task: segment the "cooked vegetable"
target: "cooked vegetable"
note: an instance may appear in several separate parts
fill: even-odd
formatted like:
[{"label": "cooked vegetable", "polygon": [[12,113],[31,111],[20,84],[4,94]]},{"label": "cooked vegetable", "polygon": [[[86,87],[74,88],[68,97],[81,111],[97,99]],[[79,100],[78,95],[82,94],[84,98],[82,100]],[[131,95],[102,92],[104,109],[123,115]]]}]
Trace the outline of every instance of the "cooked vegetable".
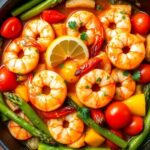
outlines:
[{"label": "cooked vegetable", "polygon": [[114,129],[120,129],[124,127],[130,123],[131,119],[131,114],[129,109],[124,103],[120,102],[114,102],[110,104],[106,109],[105,113],[105,117],[106,121],[111,128]]},{"label": "cooked vegetable", "polygon": [[144,35],[148,33],[150,30],[150,17],[147,13],[143,12],[139,12],[135,14],[134,14],[131,19],[132,28],[135,33],[144,34]]},{"label": "cooked vegetable", "polygon": [[93,69],[98,66],[98,65],[101,61],[101,59],[96,57],[90,59],[78,68],[75,73],[75,76],[83,75],[88,72],[92,70]]},{"label": "cooked vegetable", "polygon": [[48,112],[43,112],[39,111],[39,114],[42,114],[40,115],[47,119],[54,119],[63,117],[72,113],[76,111],[75,108],[74,108],[70,106],[67,106],[60,108],[56,110]]},{"label": "cooked vegetable", "polygon": [[127,150],[136,150],[138,147],[139,149],[139,147],[145,139],[150,133],[150,109],[149,105],[150,99],[150,83],[146,85],[145,86],[144,91],[145,97],[147,104],[148,107],[146,108],[148,109],[147,112],[146,117],[144,119],[144,128],[143,133],[142,131],[139,135],[132,137],[128,143]]},{"label": "cooked vegetable", "polygon": [[78,117],[81,118],[84,123],[88,126],[92,128],[99,134],[113,142],[117,145],[123,148],[125,148],[127,146],[127,142],[114,134],[110,131],[100,126],[96,123],[95,122],[92,118],[91,120],[90,113],[90,112],[88,108],[84,107],[80,107],[70,99],[66,102],[70,105],[76,108],[78,112]]},{"label": "cooked vegetable", "polygon": [[97,124],[102,125],[104,124],[105,120],[105,118],[103,112],[99,109],[91,109],[90,112],[91,117]]},{"label": "cooked vegetable", "polygon": [[143,129],[143,118],[138,116],[132,116],[132,119],[129,125],[124,128],[124,132],[128,135],[133,136],[139,134]]},{"label": "cooked vegetable", "polygon": [[5,38],[9,38],[7,39],[11,38],[15,38],[19,36],[22,30],[22,24],[20,20],[18,18],[14,17],[11,17],[7,19],[2,23],[2,25],[0,29],[0,35]]},{"label": "cooked vegetable", "polygon": [[145,57],[146,61],[150,62],[150,34],[148,34],[146,38],[146,53]]},{"label": "cooked vegetable", "polygon": [[[40,143],[38,149],[39,150],[55,150],[53,149],[58,150],[76,150],[76,149],[65,147],[60,146],[62,147],[56,147],[52,146],[42,143]],[[85,148],[80,148],[80,150],[111,150],[108,148],[103,148],[99,147],[97,148],[93,147],[95,148],[89,147]]]},{"label": "cooked vegetable", "polygon": [[97,147],[101,145],[101,143],[102,145],[105,140],[105,138],[103,137],[92,129],[93,128],[91,128],[87,130],[86,133],[85,138],[85,142],[90,146]]},{"label": "cooked vegetable", "polygon": [[29,149],[33,150],[37,150],[38,148],[39,143],[39,139],[35,137],[33,137],[27,141],[27,147],[29,147]]},{"label": "cooked vegetable", "polygon": [[14,90],[17,86],[17,80],[16,82],[17,79],[16,74],[13,73],[8,70],[5,66],[1,66],[0,69],[0,91],[5,91]]},{"label": "cooked vegetable", "polygon": [[129,98],[123,101],[123,103],[127,105],[130,110],[132,114],[141,116],[145,116],[146,110],[146,105],[145,98],[144,94],[139,94],[132,96]]},{"label": "cooked vegetable", "polygon": [[52,138],[48,136],[44,133],[38,129],[31,125],[23,119],[17,116],[16,114],[3,104],[1,102],[0,105],[0,112],[2,113],[9,118],[15,122],[26,130],[31,134],[36,137],[39,137],[41,141],[46,142],[44,143],[48,143],[55,144],[56,143]]},{"label": "cooked vegetable", "polygon": [[52,25],[54,30],[57,37],[61,36],[66,35],[66,27],[65,23],[56,23],[58,24],[54,24]]},{"label": "cooked vegetable", "polygon": [[64,0],[48,0],[44,1],[38,5],[34,7],[30,10],[24,13],[20,16],[21,20],[27,20],[39,14],[44,10],[49,9],[47,8],[51,8],[62,2]]},{"label": "cooked vegetable", "polygon": [[66,19],[66,15],[63,15],[65,14],[58,12],[60,11],[52,10],[46,10],[44,11],[43,11],[41,15],[42,19],[46,21],[51,24],[58,23],[65,20]]},{"label": "cooked vegetable", "polygon": [[95,6],[95,0],[67,0],[66,3],[65,7],[66,6],[68,8],[74,8],[78,7],[89,8],[94,8]]},{"label": "cooked vegetable", "polygon": [[32,108],[26,101],[21,98],[20,98],[14,94],[12,93],[4,93],[4,94],[8,99],[9,100],[14,103],[18,105],[19,107],[24,113],[32,123],[32,124],[40,130],[44,132],[49,138],[50,136],[50,134],[48,129],[44,122],[39,117]]},{"label": "cooked vegetable", "polygon": [[11,11],[12,16],[17,16],[24,12],[28,10],[34,6],[38,4],[44,0],[35,0],[37,1],[33,0],[29,0],[31,1],[27,2],[19,7]]},{"label": "cooked vegetable", "polygon": [[[107,138],[106,143],[106,145],[110,148],[112,149],[110,150],[118,150],[120,148],[118,146],[109,140]],[[111,129],[110,131],[121,138],[123,138],[123,137],[122,133],[118,130],[113,130]]]},{"label": "cooked vegetable", "polygon": [[150,64],[141,64],[138,68],[134,73],[132,77],[135,81],[139,81],[137,82],[144,84],[142,83],[146,83],[150,82]]}]

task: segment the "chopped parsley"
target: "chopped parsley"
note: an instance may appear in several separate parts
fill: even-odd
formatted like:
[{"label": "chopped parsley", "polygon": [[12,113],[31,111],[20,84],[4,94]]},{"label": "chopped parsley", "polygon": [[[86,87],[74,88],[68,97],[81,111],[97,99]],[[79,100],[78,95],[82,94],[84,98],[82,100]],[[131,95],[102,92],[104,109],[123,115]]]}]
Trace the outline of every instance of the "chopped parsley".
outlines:
[{"label": "chopped parsley", "polygon": [[124,11],[120,11],[121,14],[126,14],[126,12]]},{"label": "chopped parsley", "polygon": [[127,17],[123,15],[122,18],[123,19],[125,19]]},{"label": "chopped parsley", "polygon": [[59,65],[59,68],[63,68],[64,66],[63,62],[62,64]]},{"label": "chopped parsley", "polygon": [[123,74],[124,76],[128,76],[129,75],[129,71],[124,71]]},{"label": "chopped parsley", "polygon": [[132,76],[133,80],[138,81],[139,81],[141,76],[140,71],[135,71]]},{"label": "chopped parsley", "polygon": [[82,32],[80,36],[80,39],[84,41],[86,41],[88,37],[87,33],[86,32]]},{"label": "chopped parsley", "polygon": [[103,97],[108,96],[104,91],[103,93]]},{"label": "chopped parsley", "polygon": [[88,85],[85,86],[86,89],[90,89],[90,86]]},{"label": "chopped parsley", "polygon": [[103,6],[99,5],[96,5],[96,10],[103,10]]},{"label": "chopped parsley", "polygon": [[110,77],[111,76],[107,76],[106,80],[107,78],[107,81]]},{"label": "chopped parsley", "polygon": [[100,82],[101,80],[100,76],[99,78],[96,79],[96,82]]},{"label": "chopped parsley", "polygon": [[78,28],[77,27],[77,25],[76,21],[70,21],[69,23],[68,21],[69,28],[74,29]]}]

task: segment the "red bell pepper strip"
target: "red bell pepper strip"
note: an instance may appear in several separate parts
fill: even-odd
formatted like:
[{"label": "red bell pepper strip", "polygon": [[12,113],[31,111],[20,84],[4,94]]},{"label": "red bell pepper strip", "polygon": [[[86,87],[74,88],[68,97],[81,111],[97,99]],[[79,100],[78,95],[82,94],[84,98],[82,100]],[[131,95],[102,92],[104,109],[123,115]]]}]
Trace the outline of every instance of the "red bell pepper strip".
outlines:
[{"label": "red bell pepper strip", "polygon": [[104,124],[105,120],[105,118],[103,112],[99,109],[91,109],[90,112],[91,117],[97,124],[102,125]]},{"label": "red bell pepper strip", "polygon": [[104,38],[102,36],[98,35],[96,35],[94,44],[92,46],[90,50],[90,57],[94,57],[98,55],[100,51],[100,50],[102,47],[104,40]]},{"label": "red bell pepper strip", "polygon": [[56,23],[58,23],[65,20],[66,19],[66,15],[63,14],[58,11],[54,10],[47,10],[43,11],[43,13],[41,15],[42,19],[46,21],[51,24]]},{"label": "red bell pepper strip", "polygon": [[88,72],[98,66],[98,65],[101,61],[101,59],[97,57],[96,57],[89,59],[89,60],[79,67],[80,68],[76,70],[75,75],[76,76],[82,75]]},{"label": "red bell pepper strip", "polygon": [[70,106],[66,106],[64,107],[63,107],[59,109],[53,111],[47,112],[38,111],[38,112],[43,118],[48,119],[54,119],[63,117],[72,113],[76,111],[76,109]]}]

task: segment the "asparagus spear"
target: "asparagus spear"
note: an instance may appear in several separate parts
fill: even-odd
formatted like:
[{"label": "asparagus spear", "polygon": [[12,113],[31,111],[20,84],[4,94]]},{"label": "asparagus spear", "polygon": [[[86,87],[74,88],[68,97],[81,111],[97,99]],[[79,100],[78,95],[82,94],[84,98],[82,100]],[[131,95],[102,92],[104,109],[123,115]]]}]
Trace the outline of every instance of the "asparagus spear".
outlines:
[{"label": "asparagus spear", "polygon": [[39,117],[28,103],[24,100],[12,93],[7,92],[3,94],[9,99],[7,100],[9,100],[14,103],[18,105],[19,107],[24,113],[32,123],[32,124],[40,130],[43,131],[46,135],[50,137],[50,135],[49,131],[47,127],[40,117]]},{"label": "asparagus spear", "polygon": [[[53,149],[58,150],[77,150],[73,148],[63,147],[62,146],[58,147],[51,146],[43,143],[40,143],[38,149],[39,150],[55,150]],[[99,148],[101,147],[97,148],[92,147],[94,148],[90,147],[86,147],[88,148],[80,148],[80,150],[110,150],[110,148]]]},{"label": "asparagus spear", "polygon": [[[0,116],[2,121],[7,121],[8,119],[5,115],[1,114]],[[0,103],[1,103],[5,104],[2,97],[2,94],[0,92]]]},{"label": "asparagus spear", "polygon": [[17,16],[24,12],[28,10],[34,6],[38,4],[44,0],[30,0],[30,1],[15,9],[11,11],[12,16]]},{"label": "asparagus spear", "polygon": [[122,148],[125,148],[127,146],[127,142],[116,135],[109,130],[104,128],[100,126],[92,119],[91,120],[89,109],[85,107],[80,107],[76,104],[75,104],[70,98],[68,103],[72,106],[76,108],[78,113],[78,117],[88,126],[94,129],[95,131],[111,141]]},{"label": "asparagus spear", "polygon": [[38,5],[34,7],[28,11],[24,13],[20,16],[21,20],[27,20],[39,14],[44,10],[50,8],[51,8],[62,2],[64,0],[46,0],[44,1]]},{"label": "asparagus spear", "polygon": [[38,138],[45,143],[50,143],[48,144],[52,143],[50,144],[56,144],[56,143],[52,138],[48,136],[44,133],[30,124],[26,121],[20,117],[18,116],[6,106],[2,103],[0,101],[0,112],[2,113],[9,118],[15,122],[30,133],[32,135],[36,137],[40,137]]}]

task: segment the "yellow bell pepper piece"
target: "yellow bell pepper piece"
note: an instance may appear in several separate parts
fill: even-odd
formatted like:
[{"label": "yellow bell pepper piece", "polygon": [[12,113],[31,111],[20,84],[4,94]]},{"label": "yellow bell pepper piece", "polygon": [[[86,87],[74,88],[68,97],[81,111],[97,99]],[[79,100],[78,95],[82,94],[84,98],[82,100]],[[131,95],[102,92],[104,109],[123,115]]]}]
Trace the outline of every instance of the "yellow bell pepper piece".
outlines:
[{"label": "yellow bell pepper piece", "polygon": [[15,94],[18,95],[18,96],[26,101],[29,101],[28,92],[27,86],[23,85],[18,85],[15,90]]},{"label": "yellow bell pepper piece", "polygon": [[146,110],[146,105],[145,98],[144,94],[138,94],[136,95],[135,95],[123,101],[123,103],[127,105],[130,110],[132,114],[141,116],[145,116]]},{"label": "yellow bell pepper piece", "polygon": [[91,128],[86,131],[85,140],[86,143],[91,146],[96,147],[100,146],[105,140],[105,138],[100,135]]}]

